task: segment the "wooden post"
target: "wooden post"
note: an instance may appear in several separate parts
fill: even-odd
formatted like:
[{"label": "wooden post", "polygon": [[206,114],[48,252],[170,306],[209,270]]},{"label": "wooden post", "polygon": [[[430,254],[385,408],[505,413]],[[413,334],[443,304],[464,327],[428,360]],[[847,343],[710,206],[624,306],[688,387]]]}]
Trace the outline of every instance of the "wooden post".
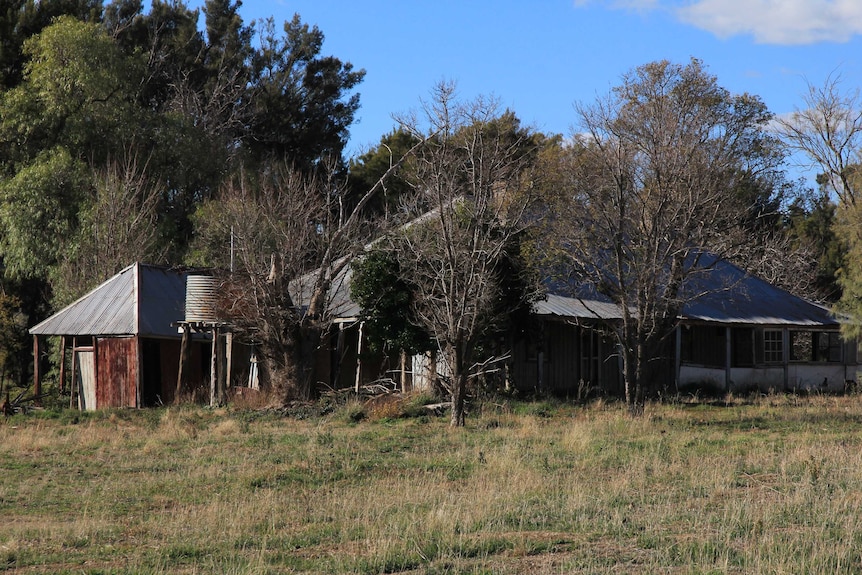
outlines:
[{"label": "wooden post", "polygon": [[212,338],[211,353],[210,401],[210,406],[215,407],[218,403],[218,345],[219,331],[217,325],[213,324],[211,327]]},{"label": "wooden post", "polygon": [[175,405],[180,402],[183,391],[188,388],[186,381],[188,378],[188,365],[189,361],[191,338],[190,336],[191,328],[189,324],[184,322],[182,325],[183,330],[181,343],[178,375],[174,400]]},{"label": "wooden post", "polygon": [[65,354],[66,346],[66,336],[60,336],[60,354],[59,377],[59,394],[63,394],[65,392],[66,370],[66,358]]},{"label": "wooden post", "polygon": [[359,325],[357,347],[356,373],[355,376],[355,391],[358,395],[359,391],[361,382],[361,354],[362,350],[363,330],[364,322],[360,322]]},{"label": "wooden post", "polygon": [[674,331],[674,361],[675,383],[677,391],[679,391],[680,380],[681,376],[681,368],[682,338],[682,327],[678,323]]},{"label": "wooden post", "polygon": [[225,390],[228,391],[231,385],[232,369],[232,356],[233,336],[232,332],[228,330],[225,334],[225,354],[226,358],[225,369]]},{"label": "wooden post", "polygon": [[408,391],[407,387],[406,376],[406,352],[403,348],[400,353],[400,373],[401,389],[402,393],[406,393]]},{"label": "wooden post", "polygon": [[78,387],[77,372],[77,357],[76,353],[77,343],[77,338],[73,335],[72,341],[71,362],[72,360],[70,390],[70,402],[69,406],[71,410],[75,406],[76,397],[81,393]]},{"label": "wooden post", "polygon": [[34,395],[36,398],[36,405],[42,405],[39,397],[41,394],[41,362],[40,343],[38,335],[34,335],[33,347],[34,359],[34,372],[33,376],[34,380]]},{"label": "wooden post", "polygon": [[726,327],[725,330],[726,345],[725,352],[725,391],[730,393],[732,385],[732,331],[730,327]]}]

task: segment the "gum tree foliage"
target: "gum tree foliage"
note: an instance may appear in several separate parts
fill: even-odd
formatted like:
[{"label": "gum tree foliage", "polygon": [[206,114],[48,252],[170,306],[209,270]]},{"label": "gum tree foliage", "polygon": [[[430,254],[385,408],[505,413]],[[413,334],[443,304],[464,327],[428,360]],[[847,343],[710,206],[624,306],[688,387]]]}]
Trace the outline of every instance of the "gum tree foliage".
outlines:
[{"label": "gum tree foliage", "polygon": [[[140,68],[135,60],[126,59],[100,25],[82,22],[65,15],[25,43],[25,52],[29,57],[23,82],[17,87],[3,94],[2,105],[5,112],[0,120],[0,138],[9,144],[9,156],[3,167],[5,174],[0,180],[0,222],[3,228],[2,254],[7,274],[29,278],[50,278],[61,261],[75,260],[74,242],[88,222],[83,214],[97,199],[96,179],[98,172],[108,165],[113,154],[134,142],[146,125],[134,104],[134,81]],[[81,266],[84,272],[93,272],[89,280],[94,283],[117,271],[116,264],[104,268]],[[120,238],[103,238],[110,242]]]},{"label": "gum tree foliage", "polygon": [[740,225],[750,218],[751,200],[737,192],[746,181],[771,173],[782,158],[764,128],[771,116],[762,101],[748,94],[733,95],[720,86],[697,59],[683,65],[662,61],[645,64],[624,75],[621,84],[592,104],[577,104],[580,130],[549,172],[558,175],[551,196],[543,248],[553,255],[563,277],[571,281],[577,293],[600,294],[619,305],[623,319],[612,328],[622,355],[626,398],[630,414],[642,414],[645,395],[656,387],[653,359],[662,357],[665,340],[674,330],[681,307],[697,292],[687,288],[696,277],[705,252],[728,258],[739,254],[748,241],[750,226]]},{"label": "gum tree foliage", "polygon": [[[244,24],[240,15],[241,2],[208,0],[201,10],[190,10],[184,1],[154,0],[146,13],[140,0],[114,0],[107,5],[95,0],[15,0],[0,7],[0,233],[5,286],[37,286],[20,295],[41,300],[52,297],[55,304],[80,294],[130,262],[125,258],[144,258],[157,264],[184,261],[194,230],[191,216],[227,182],[254,171],[265,172],[273,157],[314,178],[315,171],[334,162],[344,174],[341,152],[360,100],[353,91],[365,73],[322,52],[323,34],[295,17],[280,30],[271,22]],[[139,235],[140,242],[130,241],[129,232]],[[203,31],[197,28],[203,14]]]},{"label": "gum tree foliage", "polygon": [[50,25],[55,18],[66,15],[88,22],[99,22],[101,15],[101,0],[4,0],[0,6],[0,90],[12,88],[21,82],[26,61],[23,51],[23,45],[25,40],[37,34]]},{"label": "gum tree foliage", "polygon": [[[95,177],[121,154],[134,156],[148,181],[159,183],[158,227],[173,262],[181,259],[193,231],[189,218],[200,203],[208,199],[233,170],[255,169],[270,157],[286,160],[299,170],[310,174],[324,159],[338,163],[358,103],[358,95],[350,93],[364,75],[334,57],[321,56],[323,33],[300,22],[298,17],[285,24],[283,36],[277,33],[272,22],[246,26],[239,15],[240,2],[208,0],[204,7],[205,33],[197,31],[198,14],[181,2],[154,2],[149,13],[144,13],[139,0],[117,0],[108,5],[101,23],[101,4],[85,3],[93,10],[88,22],[66,14],[22,41],[23,65],[20,82],[0,95],[0,173],[9,195],[17,174],[65,150],[72,162]],[[41,276],[56,262],[49,260],[36,269],[15,261],[15,254],[4,254],[8,269],[27,276]],[[82,179],[83,188],[75,191],[80,203],[66,207],[73,213],[85,207],[80,202],[93,195],[93,186]],[[45,237],[16,238],[17,243],[42,243]],[[17,14],[23,22],[31,3],[25,3]],[[36,3],[41,15],[54,2]],[[263,35],[259,48],[251,44],[257,33]],[[64,242],[62,236],[47,238],[50,243]]]}]

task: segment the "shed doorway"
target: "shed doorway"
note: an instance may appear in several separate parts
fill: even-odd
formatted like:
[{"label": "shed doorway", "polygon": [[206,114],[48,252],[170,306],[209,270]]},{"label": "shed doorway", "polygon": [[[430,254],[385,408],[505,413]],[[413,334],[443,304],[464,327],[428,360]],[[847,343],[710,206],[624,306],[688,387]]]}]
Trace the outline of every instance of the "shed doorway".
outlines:
[{"label": "shed doorway", "polygon": [[93,348],[86,348],[84,349],[75,349],[75,363],[77,367],[75,375],[75,382],[78,391],[79,409],[84,410],[95,410],[97,407],[96,403],[95,358]]}]

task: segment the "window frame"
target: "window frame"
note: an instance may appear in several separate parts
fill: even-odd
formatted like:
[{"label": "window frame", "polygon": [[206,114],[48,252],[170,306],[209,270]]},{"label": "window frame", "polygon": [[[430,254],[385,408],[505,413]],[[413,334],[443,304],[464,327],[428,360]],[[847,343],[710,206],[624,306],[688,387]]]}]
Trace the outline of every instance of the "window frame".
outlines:
[{"label": "window frame", "polygon": [[783,364],[786,356],[784,341],[784,329],[764,328],[762,334],[763,363],[768,364]]}]

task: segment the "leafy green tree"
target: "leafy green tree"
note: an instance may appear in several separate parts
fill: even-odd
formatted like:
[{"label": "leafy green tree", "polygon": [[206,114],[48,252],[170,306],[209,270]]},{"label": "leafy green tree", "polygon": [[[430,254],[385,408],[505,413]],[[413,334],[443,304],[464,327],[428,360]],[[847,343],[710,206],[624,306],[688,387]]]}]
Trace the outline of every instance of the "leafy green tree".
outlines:
[{"label": "leafy green tree", "polygon": [[80,221],[79,211],[90,196],[92,188],[90,166],[104,164],[113,150],[122,148],[124,142],[135,137],[135,115],[131,97],[136,62],[125,58],[100,26],[63,16],[25,43],[25,52],[29,57],[23,83],[3,95],[0,122],[0,138],[8,144],[2,167],[0,217],[3,228],[2,256],[8,273],[26,277],[47,278],[52,268],[60,261],[65,245],[75,234]]},{"label": "leafy green tree", "polygon": [[[415,136],[406,131],[396,129],[382,137],[378,146],[351,160],[348,165],[349,173],[348,179],[349,193],[348,203],[355,203],[389,168],[400,160],[416,143]],[[402,201],[409,196],[411,186],[401,173],[395,173],[385,184],[382,193],[369,202],[367,209],[373,214],[384,217],[397,212]],[[407,166],[403,167],[401,172],[409,169],[409,161]]]},{"label": "leafy green tree", "polygon": [[400,264],[395,254],[382,250],[373,250],[352,262],[351,298],[360,306],[370,349],[376,352],[383,352],[389,350],[402,351],[410,355],[431,350],[433,346],[428,334],[418,327],[416,319],[412,317],[411,303],[414,288],[402,272]]},{"label": "leafy green tree", "polygon": [[22,82],[26,59],[23,52],[23,44],[29,38],[39,33],[53,22],[55,18],[66,15],[83,21],[98,22],[101,17],[102,0],[5,0],[0,7],[0,90],[11,88]]},{"label": "leafy green tree", "polygon": [[51,147],[61,145],[73,150],[79,159],[100,162],[127,137],[134,135],[134,110],[131,100],[134,81],[138,76],[136,61],[125,58],[99,24],[89,24],[66,16],[58,19],[38,35],[27,40],[24,49],[29,59],[25,69],[25,79],[20,85],[4,94],[2,104],[4,112],[0,121],[0,138],[11,144],[6,168],[28,162]]},{"label": "leafy green tree", "polygon": [[89,185],[88,175],[85,166],[73,158],[65,148],[59,147],[42,154],[11,178],[0,182],[0,223],[3,231],[0,242],[6,273],[25,278],[46,278],[51,269],[61,260],[66,238],[74,234],[78,224],[78,208]]},{"label": "leafy green tree", "polygon": [[811,295],[816,299],[834,303],[841,298],[841,288],[838,282],[838,272],[844,266],[845,248],[836,233],[837,206],[826,189],[821,188],[820,193],[797,197],[788,205],[786,218],[790,236],[800,248],[810,250],[816,260],[815,292]]},{"label": "leafy green tree", "polygon": [[251,91],[249,98],[251,113],[249,132],[245,142],[254,158],[287,158],[301,171],[315,170],[324,161],[340,160],[356,112],[359,107],[359,94],[349,94],[364,78],[365,70],[354,70],[352,65],[335,57],[321,55],[324,35],[316,26],[309,28],[296,14],[290,22],[284,22],[283,36],[276,35],[274,22],[270,19],[261,24],[260,47],[252,57]]}]

